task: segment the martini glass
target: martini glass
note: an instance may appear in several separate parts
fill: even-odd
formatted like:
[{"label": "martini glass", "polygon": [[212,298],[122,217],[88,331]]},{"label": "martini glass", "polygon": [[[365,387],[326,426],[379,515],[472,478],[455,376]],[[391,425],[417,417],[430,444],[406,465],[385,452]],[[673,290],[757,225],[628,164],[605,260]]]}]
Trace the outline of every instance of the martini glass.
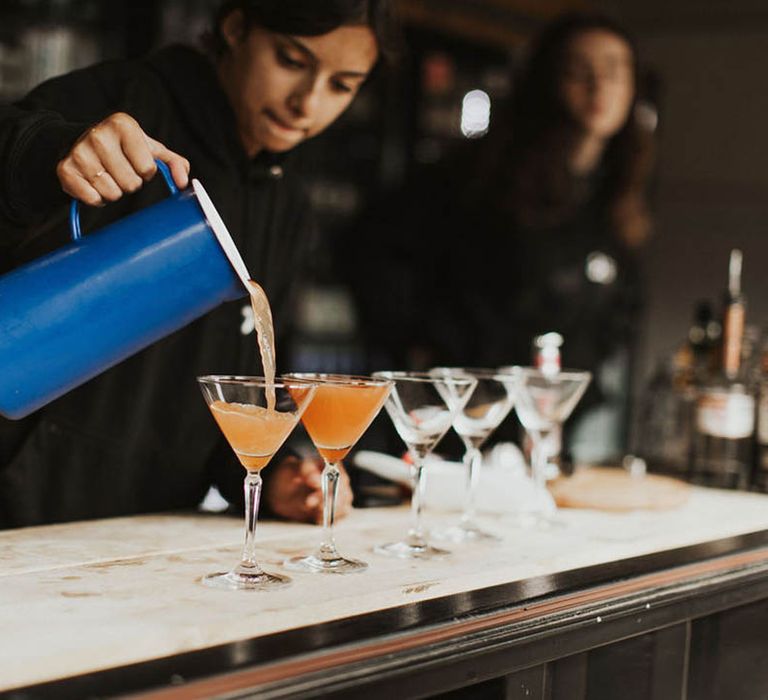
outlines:
[{"label": "martini glass", "polygon": [[476,522],[476,497],[482,458],[481,447],[490,435],[508,415],[514,404],[513,378],[490,369],[460,368],[438,368],[431,369],[430,374],[437,377],[454,376],[469,376],[475,378],[477,383],[463,409],[458,412],[453,422],[454,431],[458,434],[465,446],[464,461],[467,477],[464,511],[459,524],[434,534],[439,539],[446,539],[457,542],[462,542],[486,539],[499,540],[498,536],[483,529]]},{"label": "martini glass", "polygon": [[388,380],[346,375],[328,374],[295,373],[284,376],[288,380],[310,381],[316,384],[316,391],[312,402],[302,416],[302,423],[324,461],[322,476],[323,510],[323,530],[320,545],[312,554],[290,558],[284,563],[288,569],[311,572],[330,573],[351,573],[365,570],[368,566],[365,562],[345,557],[338,553],[334,537],[335,504],[340,473],[338,466],[357,442],[379,412],[391,390],[392,382]]},{"label": "martini glass", "polygon": [[436,377],[426,373],[385,371],[374,373],[374,377],[393,381],[394,385],[385,406],[398,434],[406,445],[412,460],[411,472],[412,488],[411,508],[412,516],[412,525],[405,540],[376,546],[374,551],[381,554],[403,558],[425,559],[448,555],[448,551],[434,547],[428,543],[422,523],[423,472],[425,459],[451,426],[457,413],[463,408],[476,384],[476,379],[470,376],[454,376]]},{"label": "martini glass", "polygon": [[245,499],[245,542],[240,563],[228,572],[214,573],[203,577],[203,583],[210,587],[229,590],[263,590],[286,585],[290,582],[290,578],[264,572],[255,560],[255,533],[262,482],[260,473],[293,430],[314,396],[315,386],[309,383],[269,382],[261,377],[212,376],[198,377],[199,385],[210,410],[219,427],[246,471],[244,483]]},{"label": "martini glass", "polygon": [[540,493],[546,494],[546,477],[548,458],[547,442],[555,431],[559,431],[576,406],[586,390],[591,379],[591,373],[587,371],[577,371],[571,370],[548,372],[528,367],[505,368],[515,380],[515,408],[520,421],[530,436],[532,445],[531,454],[531,466],[533,479]]}]

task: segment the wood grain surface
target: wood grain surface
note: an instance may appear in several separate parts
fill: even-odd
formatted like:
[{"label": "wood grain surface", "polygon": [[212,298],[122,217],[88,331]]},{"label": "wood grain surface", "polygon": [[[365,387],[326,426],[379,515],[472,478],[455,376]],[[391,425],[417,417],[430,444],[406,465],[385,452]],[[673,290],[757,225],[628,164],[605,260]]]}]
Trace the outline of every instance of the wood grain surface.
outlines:
[{"label": "wood grain surface", "polygon": [[609,511],[629,511],[639,509],[661,510],[679,507],[688,500],[690,493],[690,486],[682,481],[664,476],[649,474],[641,476],[632,476],[625,469],[602,467],[584,467],[576,470],[572,476],[556,479],[548,486],[558,506],[562,508],[588,508]]},{"label": "wood grain surface", "polygon": [[[339,524],[337,538],[341,551],[370,562],[365,573],[339,577],[292,573],[293,586],[273,592],[226,592],[207,589],[199,581],[207,573],[228,568],[238,559],[243,529],[239,519],[197,514],[140,516],[0,532],[0,690],[7,690],[237,642],[406,606],[539,577],[768,529],[768,496],[692,488],[687,503],[672,510],[617,513],[569,509],[557,513],[558,526],[543,530],[521,528],[513,516],[486,518],[484,524],[503,535],[503,542],[454,547],[451,557],[422,563],[376,556],[372,551],[373,545],[401,537],[410,523],[406,507],[357,511]],[[314,547],[320,534],[317,527],[285,523],[263,523],[257,534],[259,556],[265,568],[282,572],[282,559]],[[454,523],[458,513],[427,513],[427,523],[438,528]]]}]

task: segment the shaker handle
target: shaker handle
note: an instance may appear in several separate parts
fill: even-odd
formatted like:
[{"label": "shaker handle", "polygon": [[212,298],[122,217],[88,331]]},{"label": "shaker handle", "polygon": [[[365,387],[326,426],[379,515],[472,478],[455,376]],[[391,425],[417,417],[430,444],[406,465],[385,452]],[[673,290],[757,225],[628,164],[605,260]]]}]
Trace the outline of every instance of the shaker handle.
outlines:
[{"label": "shaker handle", "polygon": [[[79,200],[73,199],[70,206],[70,230],[72,239],[76,241],[81,239],[82,235],[81,232],[79,210]],[[168,166],[162,161],[155,159],[155,162],[167,185],[171,195],[177,194],[179,190],[174,182]]]}]

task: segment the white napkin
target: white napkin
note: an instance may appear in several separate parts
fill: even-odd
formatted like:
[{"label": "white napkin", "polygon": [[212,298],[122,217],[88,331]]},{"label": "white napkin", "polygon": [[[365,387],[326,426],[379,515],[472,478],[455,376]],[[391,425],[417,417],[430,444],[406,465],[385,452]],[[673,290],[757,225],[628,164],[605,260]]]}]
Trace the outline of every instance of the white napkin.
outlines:
[{"label": "white napkin", "polygon": [[[551,512],[554,508],[554,502],[550,495],[539,491],[527,473],[524,457],[517,446],[512,443],[500,443],[483,456],[476,499],[477,511],[501,514],[537,512]],[[445,460],[434,454],[427,457],[423,477],[425,482],[424,506],[431,509],[459,511],[463,509],[467,483],[466,469],[462,463]],[[385,479],[411,486],[409,465],[401,459],[383,453],[363,450],[355,455],[354,464]]]}]

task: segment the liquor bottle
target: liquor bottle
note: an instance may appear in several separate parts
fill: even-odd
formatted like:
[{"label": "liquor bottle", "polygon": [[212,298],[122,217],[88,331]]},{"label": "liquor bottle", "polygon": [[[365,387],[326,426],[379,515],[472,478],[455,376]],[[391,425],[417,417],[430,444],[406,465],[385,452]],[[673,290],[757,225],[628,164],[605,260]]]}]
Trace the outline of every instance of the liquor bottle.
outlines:
[{"label": "liquor bottle", "polygon": [[755,437],[755,460],[752,480],[754,489],[764,492],[768,492],[768,339],[763,345],[760,357],[757,397],[757,411]]},{"label": "liquor bottle", "polygon": [[694,443],[690,477],[695,483],[722,488],[747,488],[750,480],[755,422],[755,400],[752,380],[742,362],[742,346],[744,333],[745,299],[741,291],[742,253],[738,250],[733,250],[730,257],[728,286],[725,298],[722,329],[721,370],[700,386],[697,393]]},{"label": "liquor bottle", "polygon": [[[557,375],[561,369],[561,350],[564,340],[562,335],[556,332],[548,332],[534,337],[532,346],[533,366],[547,376]],[[564,463],[562,451],[562,426],[558,425],[550,431],[547,438],[540,447],[547,454],[547,480],[554,479],[564,471],[569,472],[571,468],[570,461]],[[522,441],[524,454],[530,460],[533,443],[528,433],[523,428],[523,437]]]},{"label": "liquor bottle", "polygon": [[[690,373],[690,363],[686,355],[679,349],[671,356],[660,361],[649,381],[643,390],[639,409],[638,426],[639,437],[636,449],[638,455],[644,459],[651,471],[685,476],[688,471],[691,441],[692,409],[695,398],[687,378]],[[681,357],[683,362],[685,379],[679,380],[680,373],[678,367]]]},{"label": "liquor bottle", "polygon": [[721,324],[716,318],[712,303],[708,300],[699,300],[695,307],[693,321],[688,333],[687,346],[691,354],[692,365],[690,379],[692,383],[699,384],[706,379],[721,366],[718,351],[720,346],[722,329]]},{"label": "liquor bottle", "polygon": [[703,299],[696,304],[691,325],[686,338],[670,355],[661,358],[642,395],[638,424],[639,436],[637,451],[652,471],[685,477],[690,469],[696,401],[696,389],[702,378],[708,377],[712,367],[713,344],[715,335],[719,338],[720,322],[713,323],[714,317],[712,303]]}]

